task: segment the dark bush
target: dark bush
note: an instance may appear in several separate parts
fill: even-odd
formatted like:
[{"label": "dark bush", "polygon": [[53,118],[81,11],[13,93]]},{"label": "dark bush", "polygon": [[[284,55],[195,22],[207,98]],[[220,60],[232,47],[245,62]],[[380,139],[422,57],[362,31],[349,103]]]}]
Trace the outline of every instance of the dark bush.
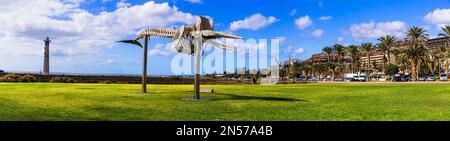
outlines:
[{"label": "dark bush", "polygon": [[77,83],[77,81],[75,79],[67,77],[63,77],[55,76],[57,77],[52,77],[50,81],[52,83]]},{"label": "dark bush", "polygon": [[37,82],[37,78],[35,76],[31,75],[24,75],[19,78],[19,82]]},{"label": "dark bush", "polygon": [[398,66],[391,64],[390,64],[385,68],[385,72],[384,73],[389,76],[393,76],[399,72],[399,70]]},{"label": "dark bush", "polygon": [[99,81],[98,83],[105,84],[111,84],[116,83],[118,82],[107,80],[103,81]]},{"label": "dark bush", "polygon": [[19,82],[20,75],[14,74],[8,74],[4,75],[4,76],[0,78],[0,82]]}]

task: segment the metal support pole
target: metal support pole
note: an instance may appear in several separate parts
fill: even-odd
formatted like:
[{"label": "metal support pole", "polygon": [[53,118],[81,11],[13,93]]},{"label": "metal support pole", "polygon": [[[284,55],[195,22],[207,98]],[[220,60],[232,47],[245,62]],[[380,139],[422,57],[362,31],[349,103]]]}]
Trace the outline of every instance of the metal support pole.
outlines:
[{"label": "metal support pole", "polygon": [[200,100],[200,76],[201,60],[201,56],[202,50],[201,52],[202,46],[202,36],[200,31],[197,31],[195,37],[195,70],[194,87],[194,91],[195,91],[194,95],[194,99],[199,100]]},{"label": "metal support pole", "polygon": [[150,37],[146,36],[144,38],[143,56],[143,60],[142,77],[142,92],[143,94],[147,93],[147,56],[148,58],[147,54],[149,38]]}]

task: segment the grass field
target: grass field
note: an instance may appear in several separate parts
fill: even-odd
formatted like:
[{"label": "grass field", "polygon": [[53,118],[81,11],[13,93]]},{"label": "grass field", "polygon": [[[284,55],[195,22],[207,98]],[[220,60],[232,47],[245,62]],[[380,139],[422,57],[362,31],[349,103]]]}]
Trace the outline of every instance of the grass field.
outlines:
[{"label": "grass field", "polygon": [[395,120],[450,120],[450,85],[446,84],[313,84],[268,86],[254,85],[203,85],[202,88],[214,88],[217,93],[201,95],[212,100],[204,102],[197,102],[181,101],[182,98],[192,97],[193,85],[149,85],[149,90],[155,93],[151,95],[138,95],[134,93],[140,89],[140,85],[116,84],[61,84],[39,83],[0,83],[0,120],[4,121],[17,120],[21,121],[26,120],[167,120],[208,120],[221,121],[225,120],[252,121],[307,121],[326,120],[339,121],[348,120],[352,121]]}]

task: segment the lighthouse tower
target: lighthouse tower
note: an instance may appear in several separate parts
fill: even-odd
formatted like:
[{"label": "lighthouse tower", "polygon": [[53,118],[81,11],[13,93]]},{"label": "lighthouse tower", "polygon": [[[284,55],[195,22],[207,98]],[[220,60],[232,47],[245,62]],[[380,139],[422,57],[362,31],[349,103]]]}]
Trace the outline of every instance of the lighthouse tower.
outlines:
[{"label": "lighthouse tower", "polygon": [[44,58],[43,69],[43,73],[47,75],[48,74],[50,73],[49,66],[49,48],[51,40],[50,41],[49,37],[46,37],[45,41],[44,39],[45,44],[44,51]]}]

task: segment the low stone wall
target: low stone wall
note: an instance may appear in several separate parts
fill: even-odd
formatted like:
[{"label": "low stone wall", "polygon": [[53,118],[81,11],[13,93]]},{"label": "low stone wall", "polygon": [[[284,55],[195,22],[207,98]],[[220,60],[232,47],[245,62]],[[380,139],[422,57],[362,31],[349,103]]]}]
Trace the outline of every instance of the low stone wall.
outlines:
[{"label": "low stone wall", "polygon": [[[107,75],[51,75],[29,74],[36,77],[38,82],[49,82],[51,78],[56,77],[66,77],[71,78],[75,80],[80,83],[108,83],[129,84],[141,84],[141,76],[121,76],[113,75],[115,76]],[[194,84],[194,78],[187,76],[167,76],[163,77],[149,76],[147,79],[148,84]],[[217,84],[225,85],[238,84],[253,84],[252,79],[234,79],[216,78],[202,77],[200,81],[201,84],[208,84],[212,85]],[[277,84],[302,84],[317,83],[317,81],[301,81],[283,80],[279,80]],[[0,73],[0,77],[4,76],[7,73]],[[15,73],[21,75],[25,75],[25,73]],[[260,84],[259,79],[255,84]]]},{"label": "low stone wall", "polygon": [[[33,74],[29,74],[35,76],[38,80],[38,82],[49,82],[51,78],[59,76],[60,77],[66,77],[74,79],[80,83],[110,83],[133,84],[139,84],[142,82],[140,76],[119,76],[97,75],[47,75]],[[193,84],[194,82],[193,77],[183,76],[173,76],[161,77],[149,76],[147,79],[148,84]],[[252,84],[251,79],[237,80],[229,80],[221,78],[217,79],[203,77],[200,81],[203,84]],[[1,77],[6,74],[2,73],[0,76]],[[26,75],[22,74],[16,73],[20,75]]]}]

